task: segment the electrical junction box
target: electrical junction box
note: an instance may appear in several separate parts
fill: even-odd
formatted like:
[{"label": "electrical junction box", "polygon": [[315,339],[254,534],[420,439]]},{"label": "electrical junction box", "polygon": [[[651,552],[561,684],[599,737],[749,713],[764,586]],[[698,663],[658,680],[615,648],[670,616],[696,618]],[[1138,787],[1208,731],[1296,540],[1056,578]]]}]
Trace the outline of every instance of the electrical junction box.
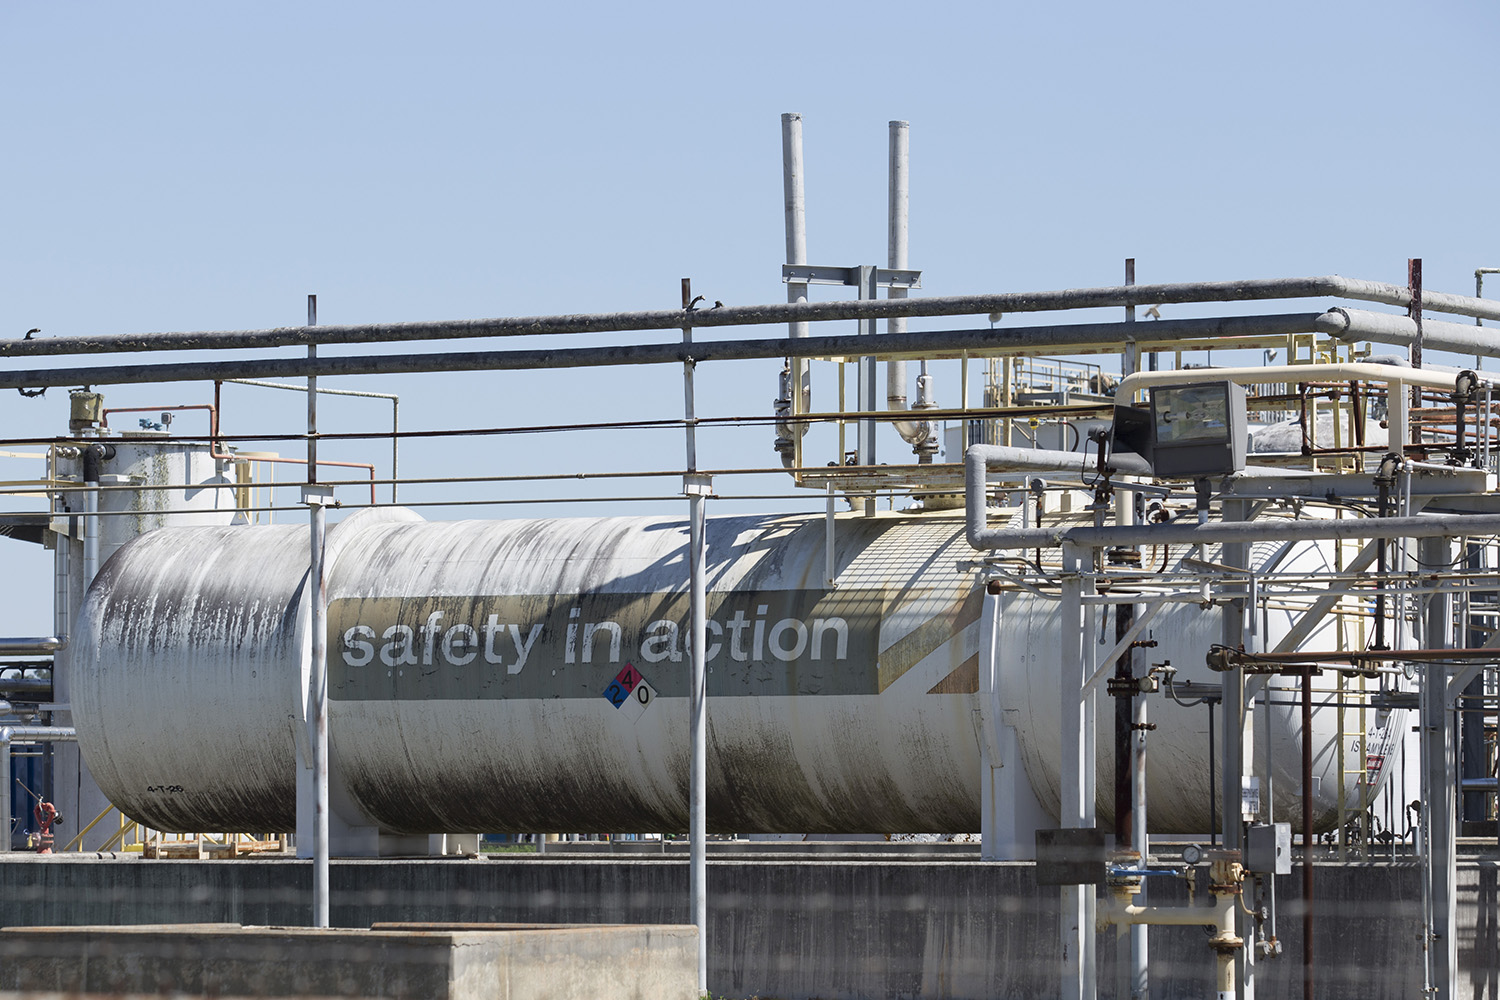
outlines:
[{"label": "electrical junction box", "polygon": [[1166,478],[1194,478],[1235,473],[1244,470],[1248,434],[1246,418],[1246,392],[1243,386],[1225,381],[1151,387],[1151,465],[1156,476]]},{"label": "electrical junction box", "polygon": [[1248,871],[1260,874],[1291,875],[1291,832],[1289,823],[1253,824],[1248,827],[1243,862]]}]

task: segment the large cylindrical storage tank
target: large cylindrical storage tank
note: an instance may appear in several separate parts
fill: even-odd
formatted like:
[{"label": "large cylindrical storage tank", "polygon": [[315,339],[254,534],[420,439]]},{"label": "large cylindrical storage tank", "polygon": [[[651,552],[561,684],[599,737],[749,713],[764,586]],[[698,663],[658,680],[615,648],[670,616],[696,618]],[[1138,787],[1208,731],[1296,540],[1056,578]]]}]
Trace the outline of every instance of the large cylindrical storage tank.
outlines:
[{"label": "large cylindrical storage tank", "polygon": [[[681,521],[641,517],[576,520],[426,522],[404,510],[357,513],[329,533],[327,585],[333,802],[345,822],[391,833],[681,830],[688,821],[687,529]],[[961,516],[839,516],[835,534],[836,587],[825,585],[825,522],[820,516],[742,516],[708,522],[709,825],[725,832],[973,832],[980,828],[978,694],[986,569],[966,543]],[[75,710],[80,744],[102,788],[131,817],[162,829],[292,829],[309,656],[306,527],[161,529],[123,547],[98,575],[81,614]],[[1044,805],[1057,801],[1057,602],[1023,594],[1002,600],[996,643],[1003,713],[1022,741],[1024,764]],[[1152,831],[1202,832],[1208,828],[1206,717],[1155,708],[1161,754],[1153,782]],[[1192,605],[1171,605],[1159,614],[1152,660],[1171,658],[1183,679],[1210,680],[1203,654],[1218,637],[1219,615]],[[1318,713],[1319,809],[1331,808],[1337,779],[1332,713]],[[1289,775],[1296,770],[1294,717],[1279,712],[1273,737]],[[1323,548],[1309,542],[1292,557],[1308,565],[1327,563]],[[1270,614],[1271,639],[1287,627],[1287,613]]]}]

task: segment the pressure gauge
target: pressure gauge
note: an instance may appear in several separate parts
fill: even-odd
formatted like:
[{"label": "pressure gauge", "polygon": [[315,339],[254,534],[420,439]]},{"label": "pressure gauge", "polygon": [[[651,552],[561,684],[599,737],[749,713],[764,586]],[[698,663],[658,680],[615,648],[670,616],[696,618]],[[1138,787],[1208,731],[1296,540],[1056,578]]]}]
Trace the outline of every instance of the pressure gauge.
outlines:
[{"label": "pressure gauge", "polygon": [[1183,860],[1187,865],[1192,866],[1196,865],[1201,861],[1203,852],[1199,846],[1195,845],[1189,845],[1183,849],[1182,856]]}]

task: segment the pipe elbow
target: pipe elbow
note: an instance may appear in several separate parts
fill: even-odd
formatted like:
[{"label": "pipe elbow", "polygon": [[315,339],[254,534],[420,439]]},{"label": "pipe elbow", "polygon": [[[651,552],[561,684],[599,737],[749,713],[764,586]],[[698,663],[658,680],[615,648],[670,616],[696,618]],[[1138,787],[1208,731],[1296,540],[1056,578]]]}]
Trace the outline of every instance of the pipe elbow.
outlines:
[{"label": "pipe elbow", "polygon": [[1317,332],[1322,333],[1343,340],[1351,339],[1354,335],[1350,333],[1354,322],[1347,310],[1341,307],[1332,307],[1316,318],[1313,324]]},{"label": "pipe elbow", "polygon": [[965,500],[966,518],[965,533],[968,544],[976,550],[984,550],[983,538],[987,525],[986,483],[987,459],[985,445],[971,445],[965,453]]}]

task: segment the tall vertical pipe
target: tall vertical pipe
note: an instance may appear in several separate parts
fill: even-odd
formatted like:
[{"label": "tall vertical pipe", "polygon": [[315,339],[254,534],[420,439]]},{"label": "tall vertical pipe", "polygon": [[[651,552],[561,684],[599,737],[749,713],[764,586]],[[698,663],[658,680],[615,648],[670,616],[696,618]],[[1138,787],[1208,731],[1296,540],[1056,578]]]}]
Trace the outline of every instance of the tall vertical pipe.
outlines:
[{"label": "tall vertical pipe", "polygon": [[[877,363],[874,355],[865,355],[858,358],[857,399],[857,411],[873,414],[878,408],[877,397]],[[857,424],[857,465],[874,467],[876,459],[876,420],[871,416],[860,419]],[[877,268],[870,266],[860,266],[859,271],[859,296],[861,300],[875,300],[878,296]],[[873,351],[873,338],[876,331],[876,320],[871,318],[859,320],[860,335],[868,336]],[[864,514],[872,517],[876,511],[875,494],[869,494],[864,501]]]},{"label": "tall vertical pipe", "polygon": [[[1438,662],[1427,665],[1423,675],[1421,738],[1426,746],[1422,792],[1423,814],[1427,835],[1424,871],[1429,888],[1430,939],[1427,950],[1430,962],[1432,995],[1438,1000],[1454,1000],[1457,979],[1456,846],[1457,795],[1453,778],[1456,768],[1456,732],[1448,694],[1448,666]],[[1425,643],[1429,649],[1453,647],[1454,592],[1440,589],[1429,595],[1425,617]],[[1420,543],[1419,560],[1424,567],[1452,566],[1454,555],[1449,538],[1427,538]]]},{"label": "tall vertical pipe", "polygon": [[92,445],[84,445],[81,462],[85,490],[84,495],[85,515],[81,523],[83,571],[81,585],[85,592],[99,569],[99,489],[100,463]]},{"label": "tall vertical pipe", "polygon": [[[1416,335],[1409,348],[1411,367],[1419,369],[1423,367],[1423,357],[1424,335],[1422,313],[1422,258],[1410,258],[1408,262],[1408,285],[1411,297],[1408,309],[1409,315],[1416,327]],[[1411,400],[1413,409],[1422,407],[1421,387],[1414,384],[1411,388]]]},{"label": "tall vertical pipe", "polygon": [[[1115,818],[1114,833],[1117,852],[1128,848],[1135,850],[1134,830],[1138,819],[1134,811],[1133,787],[1131,781],[1133,762],[1133,708],[1137,698],[1124,696],[1116,690],[1112,698],[1114,710],[1114,760],[1113,791]],[[1122,1000],[1132,994],[1135,969],[1131,962],[1134,944],[1133,926],[1121,924],[1116,942],[1118,977],[1122,985],[1119,991]],[[1115,607],[1114,641],[1118,643],[1128,634],[1134,617],[1135,605],[1123,604]],[[1119,686],[1134,683],[1132,650],[1127,649],[1117,658],[1114,679]],[[1140,868],[1148,867],[1145,855],[1137,853],[1136,860]],[[1117,497],[1117,515],[1123,515],[1124,500]],[[1137,897],[1138,904],[1146,904]]]},{"label": "tall vertical pipe", "polygon": [[0,817],[3,821],[5,831],[3,843],[0,843],[0,850],[8,852],[13,848],[12,805],[12,787],[14,779],[12,774],[11,731],[9,727],[0,728],[0,780],[0,809]]},{"label": "tall vertical pipe", "polygon": [[[786,113],[781,116],[782,131],[786,253],[786,263],[793,265],[805,265],[807,261],[806,219],[802,127],[801,114]],[[806,412],[809,404],[810,385],[806,359],[794,358],[790,360],[792,374],[790,399],[792,414]],[[800,465],[801,438],[806,426],[792,424],[791,453],[783,455],[784,460]],[[787,300],[789,304],[806,303],[808,299],[808,285],[804,282],[787,282]],[[808,336],[809,324],[804,321],[789,323],[789,336],[794,339]]]},{"label": "tall vertical pipe", "polygon": [[[689,503],[689,543],[691,643],[690,741],[691,745],[690,798],[690,891],[694,924],[698,927],[698,990],[707,992],[706,781],[706,606],[704,504],[703,487],[697,478],[695,397],[694,392],[694,363],[690,358],[684,365],[684,390],[687,487]],[[692,299],[690,278],[682,280],[682,299],[684,310],[689,309]],[[686,324],[683,328],[684,343],[691,344],[692,328]]]},{"label": "tall vertical pipe", "polygon": [[[1133,809],[1132,848],[1140,854],[1142,868],[1149,867],[1149,849],[1147,803],[1147,755],[1146,750],[1148,702],[1145,697],[1138,696],[1133,699],[1133,722],[1135,729],[1132,744],[1132,785]],[[1149,927],[1142,923],[1131,928],[1131,970],[1130,993],[1131,1000],[1149,1000]],[[1142,905],[1150,905],[1149,897],[1143,894],[1139,899]]]},{"label": "tall vertical pipe", "polygon": [[[1130,846],[1140,858],[1141,867],[1150,868],[1147,804],[1146,769],[1147,699],[1138,694],[1131,699],[1131,738],[1128,743],[1129,765],[1128,775],[1131,813]],[[1131,925],[1129,937],[1128,994],[1131,1000],[1149,1000],[1149,927],[1145,924]],[[1136,492],[1121,488],[1116,493],[1117,524],[1128,526],[1136,524]],[[1149,890],[1144,879],[1137,900],[1141,905],[1150,905]],[[1125,605],[1133,619],[1136,612],[1135,605]],[[1126,276],[1133,281],[1133,258]],[[1135,673],[1133,662],[1129,674],[1134,679]]]},{"label": "tall vertical pipe", "polygon": [[[893,120],[889,122],[888,239],[888,268],[907,269],[909,257],[908,227],[909,223],[909,122]],[[887,362],[887,407],[892,410],[905,410],[907,406],[907,369],[905,360],[893,359]],[[907,320],[904,316],[887,319],[887,334],[898,334],[907,332]],[[908,289],[889,286],[886,296],[891,299],[907,298]]]},{"label": "tall vertical pipe", "polygon": [[[326,598],[324,565],[325,507],[310,488],[306,494],[310,520],[310,558],[309,579],[311,651],[310,678],[313,724],[314,730],[312,744],[314,791],[314,861],[313,926],[322,928],[330,926],[329,873],[329,818],[326,629]],[[307,389],[307,471],[309,488],[318,482],[317,449],[317,379],[310,374]],[[317,324],[316,295],[308,295],[308,326]],[[317,344],[308,344],[309,360],[317,357]]]},{"label": "tall vertical pipe", "polygon": [[[1237,666],[1223,674],[1222,687],[1224,707],[1222,808],[1223,816],[1223,846],[1230,850],[1240,850],[1243,842],[1245,776],[1251,762],[1251,753],[1248,746],[1253,729],[1243,667]],[[1245,619],[1250,596],[1247,582],[1243,595],[1225,604],[1222,632],[1224,646],[1241,649],[1245,639]],[[1241,946],[1236,966],[1241,996],[1249,1000],[1254,996],[1254,948]],[[1249,546],[1241,541],[1224,544],[1221,559],[1227,565],[1242,570],[1249,565]],[[1222,500],[1221,517],[1224,522],[1246,521],[1249,514],[1249,502],[1242,500]],[[1253,941],[1254,927],[1241,907],[1236,907],[1234,920],[1238,938],[1245,942]]]},{"label": "tall vertical pipe", "polygon": [[[1083,644],[1088,629],[1083,603],[1083,580],[1080,572],[1084,553],[1076,547],[1065,543],[1062,548],[1063,570],[1061,581],[1062,646],[1060,660],[1060,718],[1061,724],[1060,825],[1065,828],[1081,828],[1093,826],[1092,807],[1095,791],[1088,778],[1085,735],[1090,721],[1082,688],[1085,675]],[[1090,960],[1094,933],[1093,907],[1094,887],[1089,885],[1063,885],[1060,928],[1063,959],[1061,996],[1067,1000],[1094,1000],[1093,966]]]},{"label": "tall vertical pipe", "polygon": [[1304,919],[1303,924],[1303,1000],[1314,1000],[1314,898],[1312,776],[1312,716],[1311,681],[1313,667],[1309,665],[1303,672],[1301,680],[1302,790],[1302,822],[1303,856],[1302,862]]}]

